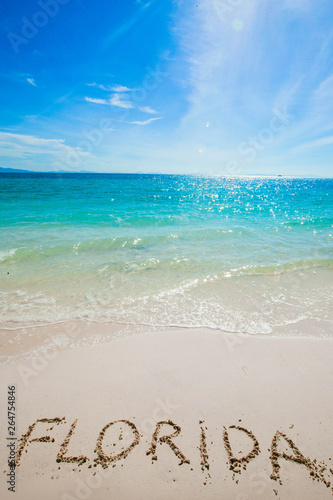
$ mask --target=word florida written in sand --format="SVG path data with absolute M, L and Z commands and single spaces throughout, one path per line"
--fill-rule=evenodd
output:
M 111 465 L 114 467 L 118 461 L 124 460 L 139 444 L 142 436 L 134 423 L 128 420 L 117 420 L 107 423 L 101 430 L 97 438 L 94 451 L 96 457 L 90 458 L 84 455 L 71 456 L 69 449 L 74 436 L 78 420 L 76 419 L 70 426 L 66 437 L 60 445 L 56 458 L 56 463 L 75 463 L 81 466 L 90 462 L 89 468 L 100 466 L 105 469 Z M 271 473 L 270 478 L 282 485 L 280 469 L 283 460 L 303 466 L 313 480 L 323 483 L 327 488 L 331 488 L 331 483 L 326 476 L 333 471 L 323 462 L 318 462 L 303 455 L 293 441 L 284 432 L 276 431 L 272 439 L 270 451 Z M 222 435 L 228 466 L 234 478 L 236 474 L 240 474 L 261 452 L 258 440 L 251 431 L 238 425 L 232 425 L 227 428 L 222 428 Z M 170 448 L 178 460 L 179 465 L 190 465 L 190 460 L 181 449 L 181 427 L 172 421 L 158 421 L 148 445 L 145 450 L 145 455 L 150 456 L 152 461 L 158 460 L 158 445 L 163 445 Z M 19 466 L 23 459 L 23 450 L 27 453 L 30 443 L 55 443 L 55 438 L 50 435 L 42 435 L 47 424 L 46 432 L 53 431 L 55 425 L 66 424 L 65 418 L 42 418 L 37 420 L 28 427 L 26 433 L 22 435 L 15 459 L 15 466 Z M 198 421 L 198 445 L 201 468 L 204 471 L 210 468 L 210 458 L 207 443 L 207 428 L 202 421 Z M 232 446 L 231 433 L 247 440 L 252 447 L 250 452 L 243 456 L 236 456 Z M 117 452 L 112 453 L 105 451 L 115 445 Z

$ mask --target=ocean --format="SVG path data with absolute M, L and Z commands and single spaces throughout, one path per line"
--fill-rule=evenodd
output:
M 315 179 L 272 177 L 210 177 L 126 174 L 0 174 L 0 324 L 3 329 L 12 329 L 75 320 L 156 326 L 206 327 L 220 331 L 253 334 L 300 335 L 306 322 L 309 335 L 332 336 L 333 272 L 333 179 Z

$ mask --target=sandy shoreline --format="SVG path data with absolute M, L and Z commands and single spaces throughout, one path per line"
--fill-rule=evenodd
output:
M 147 325 L 154 325 L 156 331 L 175 325 L 184 328 L 208 328 L 228 332 L 241 332 L 252 335 L 332 337 L 333 283 L 333 270 L 330 266 L 286 271 L 276 270 L 269 273 L 259 270 L 258 274 L 233 276 L 231 272 L 184 279 L 177 278 L 175 283 L 170 283 L 161 275 L 155 275 L 154 290 L 149 290 L 151 271 L 135 294 L 132 288 L 127 295 L 120 286 L 123 295 L 114 298 L 117 287 L 92 276 L 88 292 L 82 286 L 80 279 L 69 287 L 61 281 L 50 281 L 39 291 L 40 285 L 33 280 L 19 281 L 17 276 L 4 287 L 0 300 L 2 314 L 0 320 L 0 352 L 14 353 L 19 348 L 26 353 L 30 343 L 40 344 L 51 335 L 63 335 L 83 337 L 86 332 L 89 340 L 94 334 L 108 336 L 116 329 L 128 327 L 129 335 L 140 325 L 144 326 L 143 332 L 150 331 Z
M 32 428 L 21 451 L 20 464 L 16 469 L 16 499 L 26 500 L 46 497 L 50 499 L 104 499 L 110 496 L 116 499 L 221 498 L 243 500 L 262 498 L 298 499 L 331 498 L 332 462 L 332 435 L 333 395 L 331 390 L 333 375 L 331 365 L 333 343 L 331 339 L 288 339 L 226 336 L 215 333 L 189 330 L 170 333 L 136 335 L 101 345 L 58 351 L 47 358 L 39 357 L 39 369 L 21 361 L 0 367 L 2 401 L 6 401 L 7 385 L 16 384 L 18 438 Z M 2 404 L 1 498 L 13 498 L 6 485 L 6 466 L 8 450 L 4 444 L 7 436 L 6 407 Z M 298 463 L 279 457 L 283 452 L 297 459 Z M 249 455 L 247 460 L 238 463 L 232 457 L 240 458 Z

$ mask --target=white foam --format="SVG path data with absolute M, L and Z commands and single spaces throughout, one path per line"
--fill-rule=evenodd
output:
M 0 262 L 4 261 L 5 260 L 9 257 L 11 257 L 15 254 L 18 249 L 16 248 L 0 252 Z

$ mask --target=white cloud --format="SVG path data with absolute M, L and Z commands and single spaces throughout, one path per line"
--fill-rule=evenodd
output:
M 23 144 L 33 146 L 43 146 L 41 147 L 48 146 L 46 147 L 62 146 L 65 140 L 61 139 L 45 139 L 33 136 L 32 135 L 18 134 L 6 132 L 0 132 L 0 140 L 3 144 L 3 141 L 17 141 Z
M 19 134 L 7 132 L 0 132 L 0 140 L 1 156 L 8 157 L 25 158 L 31 155 L 48 154 L 58 156 L 61 154 L 69 154 L 77 151 L 82 156 L 90 156 L 90 153 L 77 150 L 65 144 L 64 139 L 47 139 L 25 134 Z
M 129 109 L 133 108 L 133 104 L 131 102 L 122 100 L 122 96 L 118 94 L 114 94 L 111 98 L 112 99 L 101 99 L 93 97 L 85 97 L 85 101 L 91 102 L 95 104 L 103 104 L 109 106 L 116 106 L 119 108 L 125 108 Z
M 108 105 L 112 105 L 118 107 L 130 109 L 134 107 L 133 106 L 131 102 L 124 100 L 122 100 L 122 96 L 119 94 L 115 94 L 109 99 L 105 99 L 86 97 L 85 98 L 86 101 L 96 104 Z
M 127 122 L 131 124 L 141 125 L 139 126 L 147 125 L 154 121 L 162 119 L 162 117 L 159 117 L 155 118 L 151 118 L 147 120 L 143 121 L 137 121 Z
M 36 87 L 37 86 L 33 78 L 27 78 L 27 82 L 32 85 Z
M 157 114 L 157 111 L 153 109 L 148 106 L 142 106 L 138 108 L 140 109 L 139 110 L 146 113 L 151 114 Z
M 145 9 L 150 6 L 150 3 L 148 2 L 143 1 L 145 0 L 136 0 L 136 3 L 140 5 L 140 7 L 141 5 L 143 9 Z
M 119 108 L 124 108 L 131 109 L 134 107 L 132 103 L 131 102 L 122 100 L 122 96 L 119 94 L 115 94 L 109 99 L 101 99 L 93 97 L 85 97 L 85 101 L 91 102 L 95 104 L 103 104 L 109 106 L 116 106 Z
M 115 94 L 111 97 L 110 102 L 110 104 L 118 107 L 130 109 L 131 108 L 133 108 L 133 105 L 128 101 L 126 101 L 122 100 L 122 96 L 119 94 Z
M 119 85 L 114 85 L 116 86 L 112 86 L 104 87 L 104 90 L 109 90 L 115 92 L 128 92 L 133 91 L 138 89 L 133 88 L 129 88 L 125 86 Z M 99 87 L 102 88 L 102 86 Z
M 302 152 L 312 148 L 321 147 L 333 144 L 333 136 L 329 136 L 325 137 L 304 143 L 294 149 L 294 152 Z
M 105 91 L 112 92 L 120 93 L 125 92 L 129 92 L 134 91 L 139 89 L 134 88 L 130 88 L 126 86 L 120 85 L 108 85 L 106 86 L 102 84 L 98 84 L 94 82 L 95 83 L 88 83 L 85 85 L 90 86 L 94 86 L 99 88 Z
M 107 105 L 110 103 L 107 100 L 103 99 L 95 98 L 85 97 L 85 100 L 89 102 L 91 102 L 97 104 L 103 104 Z
M 262 28 L 256 25 L 256 14 L 260 0 L 244 1 L 238 6 L 239 2 L 227 2 L 223 0 L 202 0 L 197 7 L 185 2 L 180 4 L 180 14 L 176 20 L 175 29 L 176 38 L 180 47 L 184 71 L 183 81 L 188 103 L 187 111 L 182 120 L 180 130 L 187 136 L 192 137 L 199 123 L 210 121 L 215 117 L 221 129 L 216 131 L 219 135 L 219 141 L 222 145 L 230 135 L 230 122 L 235 121 L 235 103 L 239 98 L 239 91 L 240 87 L 242 101 L 250 102 L 253 107 L 263 106 L 258 98 L 258 106 L 252 89 L 258 87 L 256 69 L 263 53 L 256 45 L 256 37 L 251 35 Z M 236 31 L 233 27 L 233 23 L 238 17 L 243 22 L 241 32 Z M 242 77 L 245 73 L 248 77 L 249 82 L 246 86 Z M 255 54 L 256 63 L 252 64 L 251 54 Z M 248 109 L 250 115 L 253 110 Z
M 320 84 L 314 93 L 314 99 L 318 101 L 323 99 L 327 104 L 327 101 L 332 99 L 333 95 L 333 75 L 331 75 L 323 81 Z

